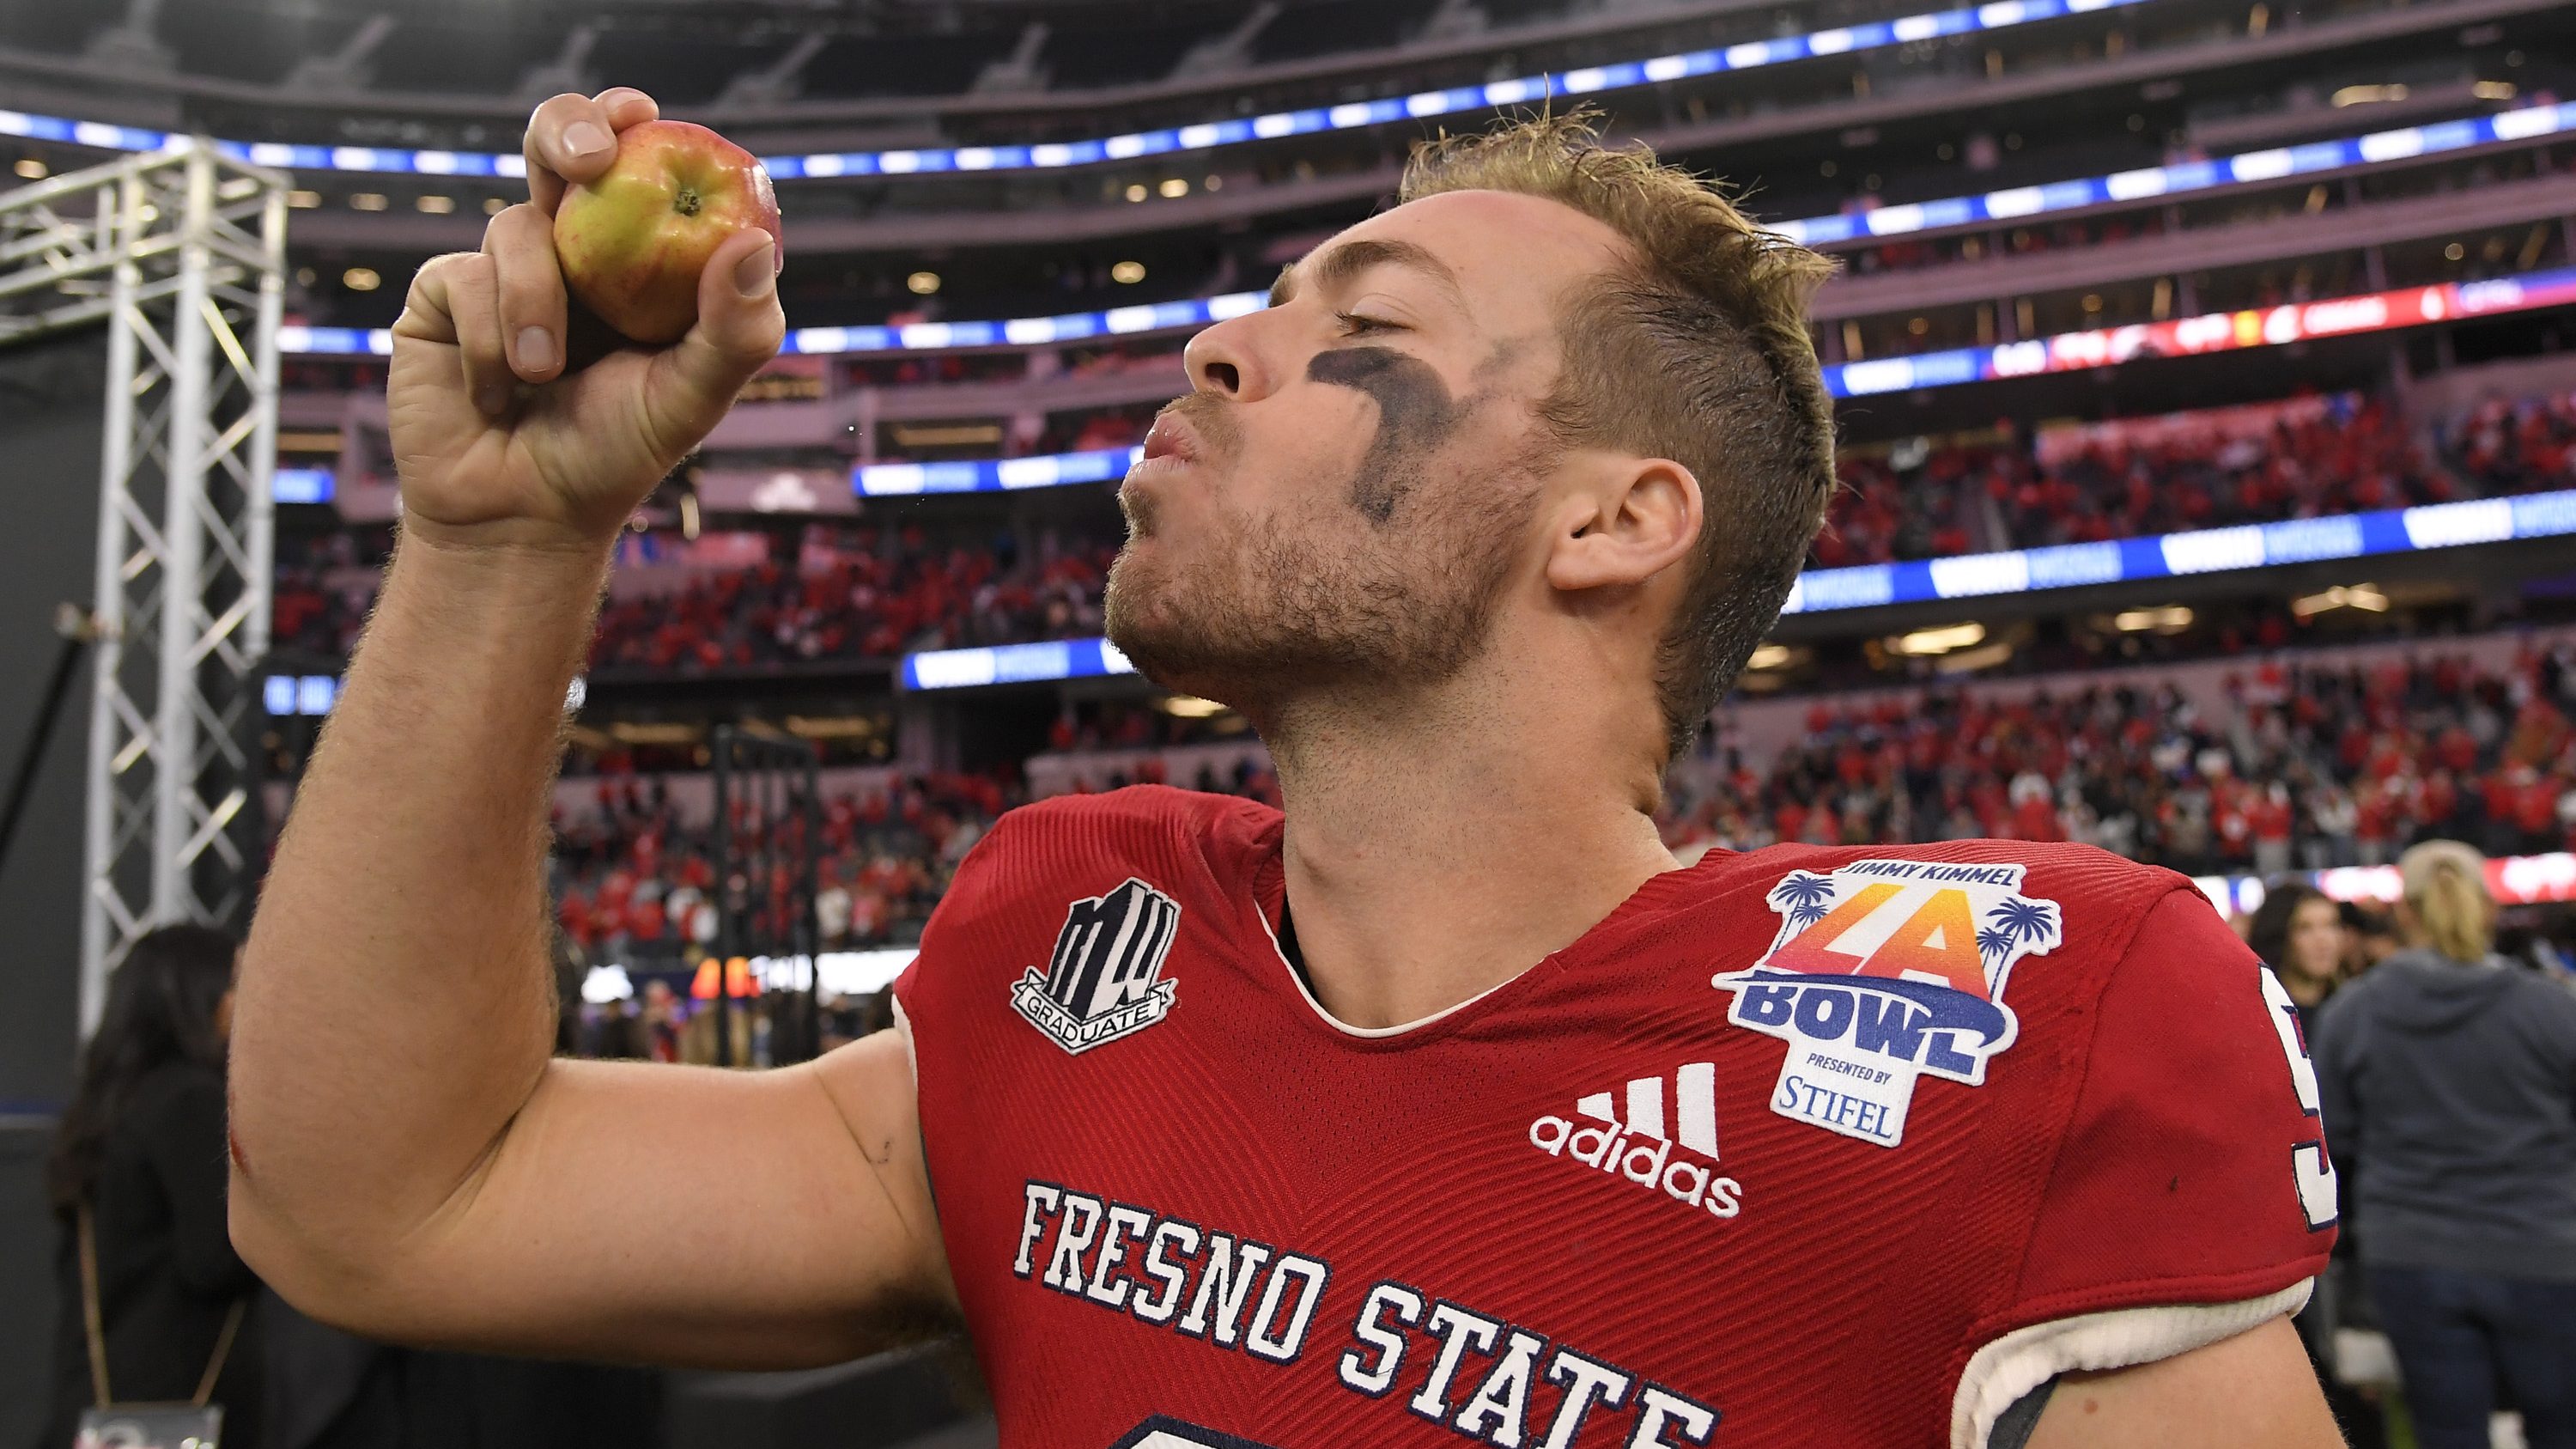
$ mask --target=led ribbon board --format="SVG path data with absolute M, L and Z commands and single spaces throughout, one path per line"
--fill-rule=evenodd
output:
M 2576 101 L 2219 158 L 1777 224 L 1779 232 L 1806 245 L 1823 245 L 1987 221 L 2008 222 L 2088 207 L 2267 182 L 2356 166 L 2409 159 L 2576 130 Z M 1262 309 L 1267 294 L 1249 291 L 1162 303 L 1028 318 L 791 329 L 782 353 L 841 356 L 997 346 L 1033 346 L 1198 327 Z M 288 326 L 280 329 L 280 350 L 299 355 L 387 355 L 392 341 L 388 330 Z
M 2150 358 L 2194 356 L 2576 303 L 2576 267 L 2477 282 L 2443 284 L 2256 310 L 2216 313 L 2158 323 L 2081 331 L 1991 348 L 1960 349 L 1827 367 L 1823 378 L 1832 396 L 1851 397 L 2090 369 Z M 853 470 L 853 489 L 866 496 L 1000 491 L 1105 481 L 1122 476 L 1142 454 L 1136 447 L 1012 459 L 860 465 Z M 1943 561 L 1964 568 L 1970 559 Z

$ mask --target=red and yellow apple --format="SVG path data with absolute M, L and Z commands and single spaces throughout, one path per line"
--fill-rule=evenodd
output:
M 756 157 L 705 126 L 657 119 L 620 132 L 615 160 L 601 177 L 568 187 L 554 216 L 553 237 L 567 287 L 579 301 L 617 332 L 636 342 L 659 346 L 681 338 L 696 321 L 699 278 L 710 256 L 733 233 L 754 226 L 770 233 L 783 266 L 783 239 L 772 180 Z

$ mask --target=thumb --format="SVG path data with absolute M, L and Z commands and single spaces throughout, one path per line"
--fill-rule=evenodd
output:
M 746 228 L 726 240 L 711 256 L 699 278 L 698 320 L 681 340 L 658 356 L 645 384 L 648 413 L 656 430 L 673 435 L 656 439 L 666 457 L 684 456 L 720 421 L 747 380 L 777 353 L 786 332 L 775 281 L 779 263 L 775 240 L 760 228 Z

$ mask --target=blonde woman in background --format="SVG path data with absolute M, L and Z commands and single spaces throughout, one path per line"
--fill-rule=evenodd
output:
M 2319 1016 L 2311 1043 L 2321 1091 L 2323 1125 L 2370 1292 L 2397 1356 L 2421 1449 L 2486 1449 L 2499 1381 L 2523 1416 L 2530 1449 L 2576 1449 L 2576 994 L 2492 954 L 2496 906 L 2484 883 L 2484 858 L 2459 842 L 2431 841 L 2410 848 L 2399 861 L 2404 892 L 2393 913 L 2404 947 L 2342 990 Z

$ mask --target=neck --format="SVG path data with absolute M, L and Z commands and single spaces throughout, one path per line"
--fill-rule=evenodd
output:
M 1361 1028 L 1396 1026 L 1436 1014 L 1492 989 L 1580 938 L 1652 876 L 1678 867 L 1653 826 L 1660 779 L 1655 747 L 1555 712 L 1565 697 L 1547 688 L 1484 688 L 1456 680 L 1435 690 L 1358 701 L 1305 699 L 1265 714 L 1262 731 L 1276 762 L 1287 819 L 1284 843 L 1286 890 L 1301 951 L 1318 1000 L 1336 1019 Z
M 2284 975 L 2283 984 L 2286 991 L 2299 1006 L 2312 1007 L 2322 1002 L 2330 992 L 2333 984 L 2332 978 L 2314 975 L 2299 971 L 2293 971 Z

